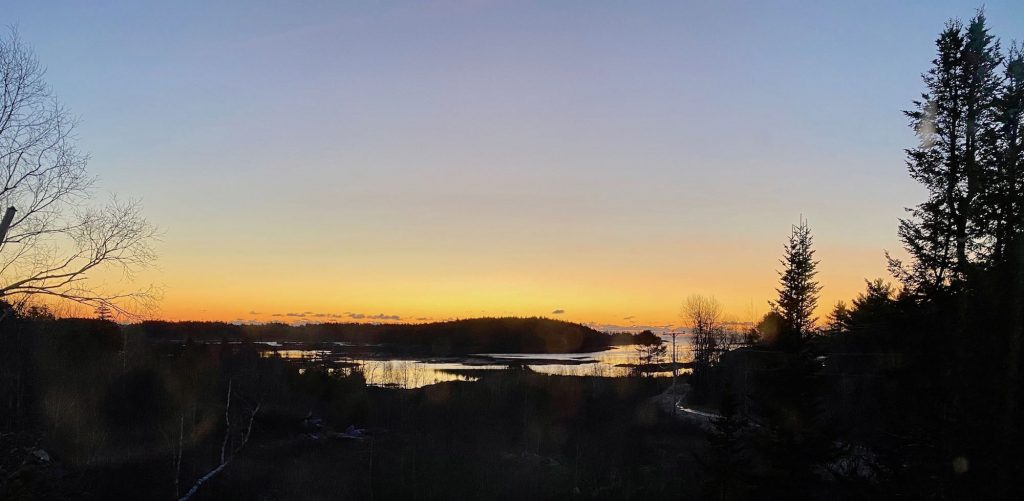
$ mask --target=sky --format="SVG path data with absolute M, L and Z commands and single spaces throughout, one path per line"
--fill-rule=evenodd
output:
M 897 220 L 924 195 L 906 174 L 903 150 L 916 142 L 901 112 L 923 89 L 920 77 L 934 55 L 933 42 L 947 18 L 969 18 L 980 4 L 948 1 L 769 2 L 289 1 L 63 2 L 2 0 L 0 23 L 14 25 L 48 69 L 47 82 L 80 120 L 77 144 L 91 155 L 90 171 L 100 179 L 96 195 L 140 199 L 149 220 L 161 229 L 158 263 L 133 278 L 164 289 L 157 318 L 241 321 L 422 321 L 497 315 L 544 316 L 611 327 L 678 325 L 681 301 L 695 292 L 718 297 L 732 321 L 750 321 L 767 311 L 777 280 L 778 260 L 792 224 L 805 216 L 815 236 L 823 307 L 856 296 L 867 278 L 886 277 L 884 250 L 898 251 Z M 1024 36 L 1024 1 L 986 1 L 990 27 L 1006 42 Z

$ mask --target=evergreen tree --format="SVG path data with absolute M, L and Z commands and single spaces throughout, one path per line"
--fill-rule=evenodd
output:
M 96 318 L 100 320 L 109 321 L 113 319 L 113 312 L 111 308 L 105 304 L 100 304 L 95 310 Z
M 1020 423 L 1022 419 L 1019 393 L 1024 386 L 1020 368 L 1022 348 L 1024 344 L 1024 57 L 1020 48 L 1013 46 L 1009 51 L 1004 74 L 1005 78 L 995 101 L 997 130 L 990 167 L 994 182 L 986 205 L 992 212 L 992 236 L 993 246 L 990 263 L 996 276 L 991 302 L 1000 305 L 1000 310 L 993 320 L 998 322 L 992 331 L 1000 333 L 1001 339 L 993 344 L 993 348 L 1000 351 L 1004 358 L 997 386 L 1003 388 L 998 407 L 1000 418 L 995 429 L 999 430 L 1000 449 L 996 457 L 1004 464 L 1012 464 L 1021 446 Z M 1002 468 L 996 483 L 1002 492 L 1011 492 L 1022 471 L 1018 468 Z
M 780 314 L 775 311 L 768 311 L 762 318 L 753 328 L 748 335 L 748 344 L 753 344 L 762 343 L 770 345 L 776 344 L 779 338 L 784 322 L 784 320 Z
M 995 126 L 989 131 L 987 157 L 987 172 L 990 184 L 985 194 L 984 206 L 987 210 L 986 216 L 990 224 L 992 245 L 989 264 L 995 265 L 1014 258 L 1013 253 L 1020 244 L 1024 223 L 1024 55 L 1019 47 L 1012 45 L 1006 58 L 1002 83 L 998 89 L 993 104 Z
M 845 302 L 840 300 L 835 305 L 829 315 L 827 329 L 829 333 L 834 334 L 842 333 L 847 330 L 850 318 L 850 310 Z
M 806 220 L 801 218 L 799 225 L 793 226 L 789 240 L 784 249 L 784 256 L 781 262 L 784 268 L 779 274 L 781 287 L 777 289 L 778 299 L 770 304 L 773 310 L 783 317 L 784 323 L 780 339 L 785 344 L 800 340 L 811 334 L 816 320 L 813 316 L 821 288 L 815 279 L 818 261 L 814 260 L 813 239 Z
M 848 313 L 846 323 L 848 330 L 857 334 L 870 335 L 881 337 L 890 332 L 886 325 L 896 314 L 895 292 L 892 285 L 881 279 L 876 279 L 872 281 L 866 280 L 866 290 L 858 295 L 852 302 L 852 308 Z M 880 340 L 888 343 L 892 340 L 884 340 Z
M 820 369 L 813 346 L 804 342 L 815 328 L 814 314 L 821 288 L 815 279 L 818 262 L 814 259 L 813 240 L 807 221 L 801 217 L 799 224 L 794 226 L 784 250 L 777 300 L 770 303 L 774 314 L 781 323 L 775 345 L 783 350 L 769 368 L 759 376 L 758 389 L 751 397 L 762 424 L 753 439 L 755 452 L 766 467 L 755 482 L 759 493 L 770 499 L 812 499 L 821 485 L 818 473 L 831 455 L 833 441 L 823 420 Z
M 917 330 L 913 337 L 928 343 L 903 347 L 908 360 L 924 349 L 930 355 L 918 357 L 906 374 L 927 373 L 931 367 L 939 367 L 929 379 L 938 389 L 932 395 L 933 407 L 918 413 L 908 406 L 907 429 L 931 430 L 917 441 L 931 442 L 937 451 L 962 451 L 964 457 L 973 457 L 971 474 L 944 477 L 942 490 L 955 499 L 958 493 L 990 491 L 999 495 L 981 497 L 1006 498 L 1021 470 L 1008 467 L 1019 448 L 1017 390 L 1021 385 L 1019 367 L 1024 326 L 1024 277 L 1019 244 L 1024 210 L 1021 152 L 1021 117 L 1024 100 L 1024 63 L 1016 46 L 1003 58 L 998 41 L 988 33 L 984 13 L 979 13 L 966 25 L 952 20 L 936 41 L 938 54 L 924 80 L 927 90 L 913 111 L 906 112 L 921 141 L 917 147 L 907 150 L 909 173 L 928 190 L 928 199 L 910 210 L 911 217 L 900 222 L 899 235 L 912 259 L 909 268 L 892 258 L 889 265 L 911 295 L 892 300 L 892 291 L 880 283 L 870 284 L 867 293 L 854 302 L 850 331 L 890 344 L 877 333 Z M 893 322 L 901 312 L 914 314 L 922 329 L 909 322 Z M 949 460 L 938 456 L 925 462 Z M 933 471 L 945 471 L 935 462 Z
M 965 205 L 962 211 L 967 222 L 966 231 L 966 241 L 962 244 L 958 243 L 958 252 L 986 253 L 986 226 L 983 206 L 984 194 L 992 183 L 986 167 L 987 152 L 993 149 L 993 133 L 996 129 L 995 102 L 1002 80 L 999 70 L 1003 60 L 999 41 L 989 33 L 983 11 L 979 12 L 966 26 L 964 48 L 962 56 L 962 77 L 965 123 L 964 134 L 964 166 L 967 180 Z
M 1000 78 L 997 71 L 1001 63 L 999 44 L 988 32 L 983 13 L 978 13 L 965 28 L 960 21 L 950 21 L 936 42 L 938 53 L 930 70 L 923 77 L 927 90 L 914 105 L 915 109 L 905 112 L 920 140 L 919 146 L 907 150 L 909 174 L 928 189 L 928 200 L 909 210 L 911 217 L 900 221 L 899 236 L 913 260 L 908 270 L 896 259 L 890 258 L 890 267 L 907 286 L 918 293 L 963 283 L 970 268 L 986 254 L 988 224 L 983 206 L 989 171 L 985 166 L 986 152 L 991 150 L 995 118 L 993 105 Z

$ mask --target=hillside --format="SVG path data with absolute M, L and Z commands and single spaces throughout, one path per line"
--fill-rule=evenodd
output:
M 187 339 L 208 342 L 224 340 L 231 341 L 285 341 L 315 343 L 330 342 L 343 342 L 365 344 L 385 344 L 437 355 L 448 355 L 489 352 L 569 353 L 595 351 L 617 344 L 628 344 L 634 341 L 633 337 L 603 333 L 580 324 L 545 318 L 504 317 L 500 318 L 479 318 L 420 324 L 380 324 L 330 323 L 293 326 L 281 324 L 241 325 L 218 322 L 179 322 L 149 321 L 124 327 L 128 332 L 140 334 L 153 341 L 183 341 Z

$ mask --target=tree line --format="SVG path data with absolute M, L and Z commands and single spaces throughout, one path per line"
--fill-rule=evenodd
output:
M 805 220 L 795 226 L 784 249 L 779 287 L 770 311 L 749 333 L 747 346 L 709 359 L 710 345 L 697 333 L 706 331 L 694 316 L 696 360 L 693 382 L 698 397 L 710 401 L 720 415 L 709 433 L 705 492 L 717 499 L 808 499 L 844 497 L 852 499 L 1014 499 L 1023 498 L 1021 448 L 1021 344 L 1024 337 L 1024 55 L 1015 43 L 1006 48 L 990 31 L 983 10 L 968 21 L 950 20 L 936 40 L 936 56 L 923 77 L 924 91 L 905 114 L 919 142 L 905 151 L 908 173 L 926 189 L 927 197 L 899 221 L 898 234 L 908 259 L 885 255 L 894 283 L 874 278 L 850 304 L 838 302 L 822 324 L 814 316 L 821 287 L 817 280 L 812 235 Z

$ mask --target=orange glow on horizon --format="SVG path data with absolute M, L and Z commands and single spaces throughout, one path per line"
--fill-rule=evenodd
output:
M 570 261 L 549 260 L 539 256 L 532 260 L 506 264 L 500 269 L 487 259 L 458 268 L 419 262 L 419 270 L 399 260 L 375 268 L 340 265 L 314 273 L 318 260 L 302 262 L 253 275 L 243 272 L 246 262 L 223 263 L 219 270 L 199 273 L 204 261 L 169 259 L 159 272 L 151 270 L 138 279 L 166 280 L 165 296 L 153 318 L 168 320 L 307 323 L 330 322 L 427 322 L 488 316 L 539 316 L 610 327 L 680 326 L 679 307 L 686 296 L 696 293 L 714 296 L 722 303 L 728 322 L 755 322 L 769 309 L 768 302 L 776 292 L 779 245 L 722 241 L 695 250 L 682 242 L 661 246 L 625 247 L 612 245 Z M 886 277 L 881 250 L 819 246 L 819 280 L 824 287 L 818 309 L 820 323 L 837 300 L 849 301 L 864 289 L 864 278 Z M 368 256 L 371 265 L 378 259 Z

